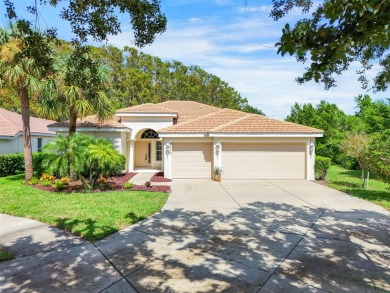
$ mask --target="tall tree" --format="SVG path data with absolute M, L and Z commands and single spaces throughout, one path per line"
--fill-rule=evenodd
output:
M 71 30 L 76 34 L 73 41 L 76 45 L 86 43 L 88 35 L 97 41 L 106 40 L 109 34 L 116 34 L 120 32 L 120 23 L 116 14 L 118 10 L 129 15 L 134 32 L 135 44 L 141 47 L 154 41 L 156 35 L 165 31 L 167 22 L 165 16 L 160 10 L 160 2 L 156 0 L 136 0 L 132 1 L 120 0 L 107 0 L 101 1 L 87 0 L 83 1 L 75 0 L 32 0 L 26 9 L 38 18 L 40 6 L 46 5 L 57 6 L 60 2 L 63 7 L 60 13 L 60 17 L 69 21 Z M 48 55 L 51 51 L 47 40 L 51 41 L 55 34 L 55 29 L 48 29 L 46 35 L 31 29 L 31 22 L 18 18 L 13 0 L 4 0 L 4 4 L 7 16 L 10 22 L 15 21 L 21 35 L 17 36 L 21 42 L 20 50 L 11 58 L 2 60 L 1 66 L 5 71 L 8 66 L 25 63 L 22 67 L 14 67 L 18 69 L 19 78 L 14 74 L 7 76 L 2 73 L 1 80 L 6 79 L 17 89 L 21 102 L 24 136 L 26 180 L 30 179 L 33 173 L 31 141 L 29 119 L 30 119 L 29 106 L 30 99 L 28 86 L 31 74 L 32 68 L 27 68 L 37 66 L 38 71 L 41 75 L 51 68 L 51 59 Z M 10 40 L 2 36 L 1 46 Z M 81 53 L 84 47 L 80 45 Z
M 68 116 L 69 121 L 69 135 L 73 135 L 76 130 L 76 126 L 77 118 L 82 118 L 89 114 L 96 113 L 99 120 L 105 120 L 111 117 L 115 112 L 115 101 L 107 96 L 108 88 L 108 73 L 103 65 L 91 59 L 87 51 L 81 55 L 79 50 L 74 50 L 71 54 L 63 55 L 59 55 L 55 64 L 55 72 L 52 78 L 46 80 L 42 85 L 40 95 L 41 106 L 40 110 L 42 116 L 52 119 L 61 120 Z
M 0 29 L 0 53 L 1 57 L 0 64 L 0 82 L 2 86 L 7 86 L 16 90 L 20 101 L 23 128 L 24 144 L 25 176 L 26 182 L 31 179 L 33 175 L 32 154 L 30 127 L 30 99 L 32 95 L 39 87 L 40 79 L 52 70 L 51 61 L 51 46 L 50 48 L 51 37 L 46 34 L 38 32 L 32 29 L 29 23 L 23 21 L 19 21 L 14 25 L 12 25 L 10 30 L 4 29 Z
M 310 0 L 273 0 L 273 8 L 270 16 L 275 20 L 279 20 L 296 7 L 302 9 L 303 14 L 313 10 L 311 16 L 301 19 L 293 26 L 286 24 L 282 32 L 282 37 L 276 45 L 279 53 L 283 56 L 287 54 L 296 56 L 298 62 L 308 62 L 309 66 L 303 76 L 297 78 L 298 83 L 303 83 L 311 80 L 324 83 L 326 90 L 336 85 L 335 76 L 342 74 L 354 62 L 360 63 L 361 67 L 357 72 L 358 78 L 362 83 L 363 88 L 367 87 L 368 83 L 365 72 L 371 69 L 374 61 L 378 63 L 380 70 L 373 80 L 373 90 L 378 91 L 385 91 L 390 83 L 390 55 L 389 51 L 390 43 L 390 1 L 384 0 L 324 0 L 317 2 Z

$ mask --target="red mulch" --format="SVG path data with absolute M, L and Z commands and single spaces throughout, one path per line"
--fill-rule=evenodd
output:
M 161 185 L 157 186 L 153 186 L 153 185 L 148 188 L 142 185 L 134 185 L 132 189 L 124 189 L 123 184 L 132 178 L 138 173 L 127 173 L 121 175 L 107 178 L 107 183 L 103 184 L 102 183 L 98 184 L 96 188 L 90 191 L 91 192 L 111 191 L 120 190 L 137 190 L 155 192 L 170 192 L 170 186 L 165 186 Z M 83 191 L 82 181 L 78 180 L 76 181 L 70 181 L 68 187 L 60 191 L 55 189 L 54 187 L 50 186 L 45 187 L 39 184 L 32 186 L 38 189 L 53 192 L 78 192 Z
M 164 177 L 164 173 L 162 172 L 158 172 L 156 173 L 155 173 L 153 177 L 152 177 L 150 181 L 153 182 L 170 182 L 173 180 L 169 179 L 168 179 Z

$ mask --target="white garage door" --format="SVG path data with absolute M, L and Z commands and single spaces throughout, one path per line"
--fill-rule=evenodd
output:
M 243 144 L 223 143 L 222 148 L 223 153 L 222 157 L 223 165 L 222 179 L 227 179 L 305 179 L 305 144 Z
M 211 178 L 212 162 L 212 143 L 173 143 L 172 156 L 172 178 Z

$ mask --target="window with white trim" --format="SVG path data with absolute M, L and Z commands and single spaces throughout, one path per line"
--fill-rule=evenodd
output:
M 40 152 L 42 151 L 42 143 L 43 141 L 42 140 L 44 139 L 40 138 L 37 138 L 37 151 Z
M 162 161 L 162 148 L 163 150 L 162 142 L 160 141 L 156 141 L 156 161 Z

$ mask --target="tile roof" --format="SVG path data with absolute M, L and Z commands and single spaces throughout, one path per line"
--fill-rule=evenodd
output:
M 82 119 L 77 119 L 76 126 L 78 128 L 127 128 L 126 126 L 120 123 L 120 118 L 116 116 L 114 116 L 110 119 L 102 121 L 99 121 L 97 115 L 90 115 L 92 116 L 87 116 Z M 57 122 L 49 125 L 49 127 L 66 127 L 70 126 L 68 121 L 63 121 L 65 122 Z
M 0 108 L 0 136 L 14 136 L 23 131 L 22 117 L 20 114 L 13 112 Z M 55 133 L 48 130 L 47 125 L 48 125 L 56 121 L 38 118 L 34 117 L 30 117 L 30 132 L 33 134 L 38 133 L 49 134 L 54 135 Z
M 147 104 L 143 104 L 125 108 L 117 110 L 117 113 L 121 114 L 122 113 L 148 113 L 152 114 L 154 113 L 158 113 L 177 114 L 175 113 L 177 112 L 159 105 L 161 104 L 145 103 Z
M 203 134 L 210 133 L 233 134 L 248 134 L 297 133 L 323 133 L 323 131 L 321 130 L 293 123 L 278 120 L 255 114 L 247 113 L 236 110 L 228 109 L 219 109 L 218 111 L 172 126 L 157 131 L 161 134 Z
M 193 101 L 167 101 L 157 104 L 174 111 L 178 113 L 178 124 L 186 121 L 192 119 L 209 114 L 209 113 L 213 113 L 222 109 L 216 107 L 207 105 Z

